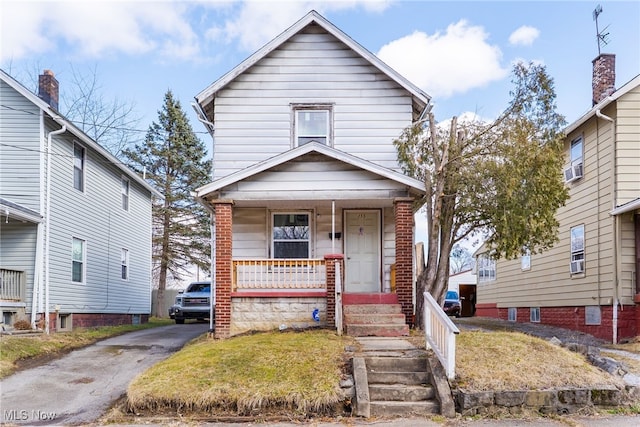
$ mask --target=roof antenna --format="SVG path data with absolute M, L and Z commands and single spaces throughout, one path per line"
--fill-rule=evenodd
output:
M 602 31 L 599 31 L 598 24 L 598 16 L 602 13 L 603 9 L 599 3 L 593 11 L 593 18 L 596 23 L 596 27 L 598 47 L 598 55 L 602 54 L 601 53 L 601 46 L 608 44 L 609 40 L 608 36 L 610 36 L 608 32 L 605 33 L 609 26 L 605 27 Z

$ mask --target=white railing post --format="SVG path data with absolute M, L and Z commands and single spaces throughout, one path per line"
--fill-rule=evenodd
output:
M 455 336 L 460 331 L 428 292 L 424 292 L 424 327 L 427 349 L 431 348 L 435 353 L 446 372 L 447 377 L 450 379 L 455 379 L 455 359 L 456 341 Z

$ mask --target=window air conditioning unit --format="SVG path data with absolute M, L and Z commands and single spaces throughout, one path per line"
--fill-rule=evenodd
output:
M 570 268 L 571 274 L 575 274 L 582 273 L 584 270 L 584 260 L 577 260 L 575 261 L 571 261 L 570 266 Z
M 565 182 L 571 182 L 576 180 L 582 177 L 583 175 L 583 167 L 582 163 L 576 163 L 576 164 L 568 166 L 568 167 L 564 169 L 564 172 Z

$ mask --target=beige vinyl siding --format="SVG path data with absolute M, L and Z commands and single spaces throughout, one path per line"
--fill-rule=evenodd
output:
M 616 130 L 617 132 L 616 139 L 617 193 L 616 205 L 619 206 L 636 199 L 640 197 L 640 87 L 636 87 L 618 99 L 617 104 Z
M 55 137 L 53 149 L 55 154 L 52 168 L 50 274 L 51 284 L 51 304 L 61 306 L 61 312 L 88 313 L 149 313 L 151 288 L 151 205 L 149 192 L 130 180 L 129 211 L 122 210 L 121 183 L 122 173 L 103 158 L 86 146 L 85 179 L 85 191 L 81 192 L 73 188 L 73 138 L 66 133 Z M 71 279 L 71 243 L 73 238 L 85 240 L 85 268 L 84 283 L 74 283 Z M 121 279 L 121 252 L 123 248 L 129 250 L 129 281 Z
M 636 261 L 636 254 L 634 228 L 633 213 L 620 215 L 619 220 L 620 234 L 621 238 L 619 259 L 620 267 L 619 279 L 620 285 L 620 298 L 622 303 L 627 304 L 631 304 L 636 291 L 635 278 L 635 274 L 637 266 Z
M 268 257 L 268 229 L 267 210 L 264 208 L 239 208 L 237 207 L 233 209 L 233 232 L 232 255 L 233 259 L 262 259 Z
M 216 134 L 215 138 L 214 179 L 222 177 L 292 148 L 292 104 L 330 104 L 333 109 L 333 147 L 398 171 L 395 149 L 392 142 L 412 120 L 412 108 L 411 95 L 334 37 L 311 25 L 302 33 L 296 35 L 240 75 L 216 95 L 215 102 Z
M 611 130 L 601 119 L 598 123 L 593 119 L 567 137 L 565 144 L 565 152 L 569 152 L 571 141 L 582 135 L 583 139 L 583 178 L 567 184 L 571 196 L 565 206 L 560 208 L 557 213 L 559 224 L 558 244 L 542 254 L 531 254 L 531 270 L 521 271 L 520 258 L 513 260 L 497 260 L 496 281 L 478 284 L 478 303 L 497 303 L 499 307 L 532 307 L 577 306 L 609 304 L 614 295 L 613 288 L 613 242 L 614 236 L 613 219 L 610 214 L 612 207 L 611 164 L 612 153 Z M 573 226 L 585 225 L 585 274 L 570 275 L 571 250 L 570 245 L 570 231 Z
M 40 202 L 41 180 L 41 164 L 43 153 L 43 143 L 41 135 L 41 113 L 39 108 L 3 81 L 0 81 L 0 97 L 3 107 L 0 113 L 0 158 L 0 197 L 23 206 L 37 212 L 41 212 Z

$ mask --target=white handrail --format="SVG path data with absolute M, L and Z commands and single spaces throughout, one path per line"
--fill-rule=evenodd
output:
M 444 312 L 440 306 L 428 292 L 424 292 L 424 327 L 427 349 L 431 348 L 439 359 L 446 372 L 447 377 L 450 379 L 455 379 L 455 364 L 456 336 L 460 331 Z

